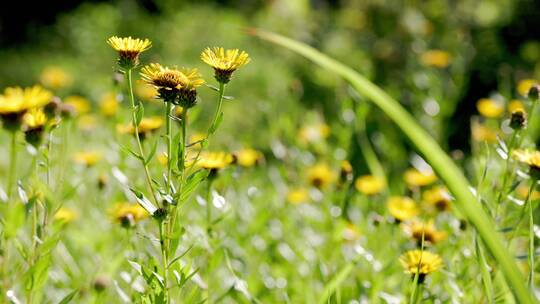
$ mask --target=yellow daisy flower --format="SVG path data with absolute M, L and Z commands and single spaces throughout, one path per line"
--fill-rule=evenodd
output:
M 420 55 L 421 56 L 420 60 L 422 64 L 429 67 L 444 68 L 448 67 L 451 61 L 451 57 L 449 53 L 445 51 L 441 50 L 437 50 L 435 49 L 433 50 L 429 50 Z
M 45 87 L 53 89 L 61 89 L 66 87 L 70 85 L 73 80 L 70 74 L 69 74 L 63 69 L 59 67 L 55 66 L 49 66 L 42 71 L 40 75 L 40 81 Z
M 525 111 L 525 107 L 523 103 L 520 100 L 514 99 L 510 101 L 507 107 L 507 109 L 509 113 L 512 113 L 518 110 Z
M 93 151 L 81 151 L 83 152 L 78 152 L 73 155 L 73 159 L 76 163 L 87 166 L 88 167 L 94 166 L 96 163 L 102 159 L 102 157 L 101 153 Z
M 437 179 L 436 175 L 431 171 L 420 171 L 416 169 L 412 168 L 409 168 L 404 174 L 404 180 L 410 188 L 411 187 L 420 187 L 429 185 L 436 181 Z
M 401 264 L 405 270 L 405 272 L 413 275 L 418 274 L 419 276 L 419 282 L 423 282 L 426 275 L 436 271 L 443 266 L 443 262 L 440 256 L 436 254 L 432 253 L 428 251 L 416 250 L 410 250 L 403 254 L 399 259 Z
M 163 124 L 163 118 L 156 116 L 152 117 L 146 117 L 142 118 L 140 123 L 138 127 L 139 136 L 144 140 L 145 136 L 159 129 Z M 126 124 L 117 126 L 117 131 L 122 134 L 135 134 L 135 129 L 131 123 Z
M 423 194 L 423 201 L 434 207 L 439 211 L 447 211 L 451 209 L 451 197 L 447 189 L 441 186 L 437 186 L 427 190 Z
M 47 122 L 47 117 L 42 108 L 34 108 L 26 112 L 23 116 L 23 123 L 27 130 L 30 130 L 38 128 L 42 128 Z
M 287 201 L 292 204 L 298 204 L 305 203 L 309 201 L 309 193 L 307 189 L 303 188 L 295 188 L 288 191 L 287 196 Z
M 205 151 L 201 153 L 196 165 L 199 167 L 210 170 L 215 171 L 222 169 L 226 167 L 231 164 L 235 160 L 232 154 L 224 152 L 211 152 Z
M 435 244 L 445 239 L 447 235 L 445 231 L 438 231 L 435 226 L 433 220 L 429 220 L 427 223 L 415 220 L 412 221 L 404 223 L 401 226 L 404 232 L 411 238 L 416 241 L 419 246 L 421 246 L 423 237 L 425 243 Z
M 108 38 L 107 42 L 112 48 L 118 52 L 119 56 L 118 63 L 122 68 L 129 69 L 136 67 L 139 63 L 139 54 L 147 50 L 151 47 L 151 41 L 147 39 L 135 39 L 131 37 L 126 37 L 122 38 L 115 36 Z
M 140 221 L 144 219 L 149 217 L 150 215 L 145 209 L 138 204 L 134 204 L 123 202 L 125 203 L 119 203 L 109 210 L 109 212 L 115 222 L 119 223 L 125 228 L 130 228 L 136 225 Z
M 333 182 L 335 178 L 334 173 L 328 165 L 323 163 L 321 163 L 307 169 L 307 174 L 309 183 L 315 187 L 319 188 L 323 188 Z
M 365 175 L 357 178 L 355 182 L 355 188 L 360 192 L 366 195 L 374 195 L 379 193 L 385 189 L 386 185 L 383 179 L 375 176 L 369 175 Z
M 5 89 L 3 94 L 0 95 L 0 116 L 21 115 L 30 109 L 42 107 L 49 103 L 53 96 L 51 92 L 39 86 L 34 86 L 26 88 L 14 87 L 9 87 Z
M 201 60 L 209 65 L 214 68 L 215 74 L 215 79 L 219 82 L 225 84 L 229 82 L 233 72 L 239 68 L 249 63 L 250 61 L 249 55 L 246 52 L 235 49 L 224 50 L 224 48 L 220 47 L 215 47 L 213 48 L 206 48 L 201 54 Z
M 399 221 L 403 221 L 408 220 L 415 217 L 419 214 L 419 210 L 414 200 L 408 197 L 403 197 L 395 196 L 389 198 L 387 202 L 387 207 L 389 212 L 395 219 Z
M 146 83 L 155 87 L 159 93 L 159 97 L 165 101 L 180 105 L 185 108 L 189 108 L 196 104 L 196 88 L 204 84 L 204 80 L 201 77 L 197 69 L 178 68 L 171 68 L 155 63 L 146 66 L 142 69 L 140 74 Z
M 496 143 L 497 141 L 497 131 L 493 129 L 477 122 L 472 124 L 471 129 L 473 141 L 474 140 L 478 142 Z
M 258 160 L 259 162 L 262 157 L 262 155 L 259 151 L 249 148 L 244 148 L 234 153 L 234 155 L 236 159 L 236 163 L 241 166 L 244 167 L 251 167 L 257 164 Z
M 517 90 L 520 95 L 524 97 L 527 97 L 531 88 L 535 85 L 539 85 L 539 83 L 537 80 L 533 79 L 524 79 L 520 81 L 519 81 L 517 86 Z
M 531 176 L 536 179 L 540 179 L 540 151 L 518 150 L 512 152 L 512 157 L 518 161 L 529 166 L 530 171 L 529 172 Z
M 54 214 L 53 218 L 54 220 L 59 222 L 66 223 L 66 224 L 71 222 L 78 218 L 78 215 L 72 210 L 68 208 L 62 207 Z
M 476 106 L 479 113 L 483 116 L 487 118 L 497 118 L 501 117 L 504 111 L 504 108 L 502 104 L 492 99 L 486 98 L 482 98 L 477 102 Z
M 76 95 L 72 95 L 67 97 L 64 99 L 64 104 L 69 106 L 73 108 L 77 115 L 81 115 L 89 113 L 91 110 L 91 105 L 89 101 L 85 98 L 81 96 Z
M 529 191 L 529 186 L 523 184 L 519 186 L 518 186 L 516 190 L 517 197 L 520 199 L 524 200 L 527 198 Z M 540 199 L 540 192 L 536 190 L 534 190 L 531 194 L 531 195 L 530 199 L 534 201 Z
M 156 88 L 152 86 L 147 85 L 147 83 L 141 80 L 136 82 L 134 87 L 135 95 L 141 99 L 146 101 L 150 101 L 154 102 L 158 100 L 155 98 L 157 98 L 159 94 Z
M 100 110 L 103 115 L 107 117 L 109 117 L 113 116 L 117 113 L 119 106 L 119 102 L 118 102 L 116 94 L 110 92 L 103 95 L 100 100 Z

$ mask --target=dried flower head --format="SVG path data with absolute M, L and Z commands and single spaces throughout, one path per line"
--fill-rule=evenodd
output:
M 233 72 L 239 68 L 245 65 L 250 62 L 249 56 L 246 52 L 235 49 L 224 50 L 224 48 L 220 47 L 215 47 L 213 48 L 206 48 L 201 54 L 201 60 L 209 65 L 214 68 L 215 74 L 215 79 L 219 82 L 225 84 L 229 82 Z
M 135 39 L 131 37 L 127 37 L 122 38 L 115 36 L 113 36 L 106 41 L 113 49 L 117 51 L 119 55 L 118 62 L 119 66 L 125 69 L 131 69 L 135 67 L 139 64 L 139 54 L 147 50 L 151 47 L 151 41 L 147 39 Z
M 426 275 L 436 271 L 443 266 L 443 262 L 440 256 L 436 254 L 427 251 L 417 250 L 410 250 L 405 253 L 401 256 L 399 260 L 405 271 L 407 273 L 414 275 L 419 274 L 418 282 L 421 283 L 424 281 Z

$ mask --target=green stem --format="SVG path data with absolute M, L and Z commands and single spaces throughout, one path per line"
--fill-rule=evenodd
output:
M 492 218 L 485 212 L 470 191 L 470 185 L 466 178 L 452 160 L 426 131 L 418 125 L 413 117 L 393 98 L 377 86 L 349 67 L 321 53 L 315 49 L 307 45 L 273 33 L 255 30 L 250 30 L 250 33 L 258 37 L 296 52 L 311 60 L 327 70 L 343 77 L 361 94 L 380 108 L 403 132 L 423 155 L 456 198 L 455 204 L 458 210 L 474 225 L 489 251 L 498 262 L 516 298 L 519 303 L 535 303 L 536 301 L 524 283 L 524 279 L 508 250 L 503 245 L 499 236 L 495 230 Z
M 11 134 L 10 154 L 10 158 L 9 173 L 8 178 L 7 193 L 8 199 L 10 199 L 14 189 L 13 190 L 16 178 L 17 153 L 16 140 L 17 131 L 12 131 Z
M 171 137 L 172 131 L 171 120 L 170 116 L 172 108 L 172 104 L 170 102 L 166 102 L 166 110 L 165 114 L 166 128 L 167 151 L 167 183 L 166 187 L 167 189 L 167 193 L 171 194 L 171 170 L 172 172 L 171 164 L 172 154 L 172 135 Z
M 225 89 L 225 85 L 224 83 L 220 83 L 219 86 L 219 90 L 218 105 L 214 118 L 207 136 L 207 138 L 211 135 L 209 134 L 215 132 L 215 130 L 212 131 L 214 132 L 210 132 L 210 130 L 214 129 L 215 128 L 219 118 L 221 115 L 223 100 Z
M 531 195 L 534 190 L 537 183 L 537 180 L 533 178 L 531 181 L 531 185 L 528 194 L 526 204 L 528 204 L 529 218 L 529 253 L 528 251 L 529 269 L 528 284 L 530 289 L 533 290 L 534 280 L 534 252 L 535 254 L 534 245 L 534 240 L 535 236 L 534 231 L 533 205 Z
M 185 157 L 186 153 L 187 133 L 187 121 L 188 109 L 184 108 L 181 114 L 181 141 L 182 143 L 180 156 L 177 162 L 179 161 L 181 170 L 180 175 L 180 183 L 178 189 L 178 197 L 180 197 L 182 192 L 185 179 Z M 179 215 L 177 213 L 178 205 L 183 202 L 177 202 L 177 205 L 172 206 L 171 215 L 171 219 L 168 230 L 170 236 L 175 228 L 177 216 Z M 169 155 L 172 153 L 170 149 L 168 153 Z
M 163 277 L 164 291 L 165 303 L 169 303 L 168 280 L 168 252 L 167 243 L 165 235 L 165 225 L 166 227 L 165 221 L 159 222 L 159 226 L 160 244 L 162 257 Z
M 132 78 L 132 69 L 127 69 L 127 79 L 130 97 L 131 106 L 132 110 L 132 121 L 134 128 L 135 138 L 138 146 L 140 159 L 144 169 L 145 175 L 149 190 L 155 202 L 158 206 L 160 205 L 154 190 L 148 167 L 145 163 L 145 158 L 144 153 L 139 135 L 139 129 L 137 121 L 135 100 L 133 91 Z

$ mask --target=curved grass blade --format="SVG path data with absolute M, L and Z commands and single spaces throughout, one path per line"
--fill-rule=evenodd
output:
M 423 155 L 456 198 L 456 206 L 475 227 L 489 251 L 497 261 L 514 295 L 519 303 L 537 303 L 526 286 L 525 280 L 511 256 L 494 229 L 494 225 L 491 218 L 483 209 L 469 190 L 470 185 L 463 174 L 450 158 L 427 132 L 415 122 L 414 118 L 394 99 L 377 86 L 349 67 L 335 60 L 305 44 L 283 36 L 269 32 L 252 29 L 248 33 L 260 38 L 293 51 L 316 63 L 321 67 L 342 77 L 346 80 L 361 94 L 370 100 L 392 119 L 395 123 Z

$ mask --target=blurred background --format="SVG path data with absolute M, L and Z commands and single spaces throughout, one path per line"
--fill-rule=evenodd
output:
M 475 105 L 478 99 L 488 97 L 508 101 L 517 97 L 516 84 L 522 79 L 540 77 L 540 2 L 532 0 L 438 0 L 412 1 L 382 0 L 347 0 L 199 1 L 148 0 L 84 1 L 38 1 L 30 5 L 23 1 L 15 1 L 0 13 L 0 87 L 41 83 L 52 88 L 60 97 L 83 96 L 96 106 L 114 84 L 115 54 L 105 42 L 112 35 L 143 37 L 153 41 L 153 48 L 142 56 L 142 63 L 158 61 L 165 64 L 198 67 L 210 83 L 212 72 L 199 61 L 200 50 L 208 46 L 220 46 L 246 49 L 254 60 L 240 73 L 228 93 L 237 99 L 226 106 L 226 120 L 219 141 L 225 145 L 233 138 L 265 150 L 275 138 L 285 143 L 298 135 L 294 132 L 305 123 L 325 123 L 331 126 L 331 137 L 337 142 L 348 142 L 351 111 L 362 99 L 341 80 L 318 69 L 302 58 L 245 35 L 241 29 L 253 27 L 274 31 L 304 41 L 360 71 L 399 100 L 444 147 L 458 155 L 465 155 L 469 152 L 470 116 L 478 114 Z M 382 159 L 407 159 L 409 150 L 393 143 L 404 141 L 401 135 L 377 109 L 367 109 L 361 116 L 371 140 Z M 201 116 L 213 109 L 211 90 L 201 92 Z M 139 98 L 149 98 L 142 91 Z M 352 143 L 350 150 L 359 149 Z

